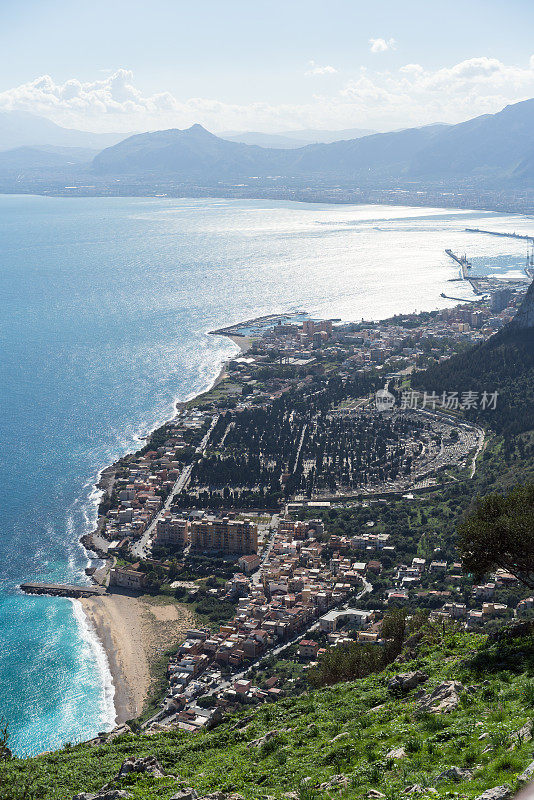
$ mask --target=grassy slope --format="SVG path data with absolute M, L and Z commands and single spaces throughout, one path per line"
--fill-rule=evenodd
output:
M 0 797 L 15 800 L 20 796 L 15 787 L 29 774 L 36 776 L 38 800 L 69 800 L 76 792 L 95 790 L 111 779 L 127 756 L 155 755 L 168 773 L 179 776 L 201 794 L 216 790 L 239 792 L 247 798 L 282 797 L 284 792 L 295 790 L 308 800 L 329 795 L 302 788 L 302 779 L 310 777 L 314 786 L 341 772 L 350 777 L 349 790 L 337 796 L 349 798 L 365 797 L 370 788 L 379 790 L 390 800 L 401 796 L 405 788 L 415 784 L 438 789 L 434 797 L 475 797 L 486 789 L 507 782 L 513 787 L 517 775 L 532 761 L 532 744 L 524 743 L 510 750 L 515 732 L 534 715 L 534 682 L 530 682 L 534 658 L 534 636 L 506 645 L 484 645 L 484 636 L 437 628 L 419 645 L 416 656 L 384 673 L 254 709 L 248 725 L 237 727 L 235 718 L 210 731 L 192 735 L 180 733 L 122 737 L 110 744 L 97 747 L 80 745 L 34 759 L 6 762 L 0 768 Z M 431 688 L 444 679 L 457 679 L 477 690 L 464 693 L 459 709 L 447 715 L 419 715 L 412 691 L 405 699 L 390 697 L 385 686 L 389 675 L 412 668 L 423 669 L 431 676 L 427 686 Z M 174 780 L 139 777 L 122 781 L 136 800 L 168 799 L 178 788 Z M 457 783 L 436 780 L 440 773 L 452 765 L 476 769 L 473 781 Z M 250 743 L 273 729 L 280 733 L 265 747 L 253 747 Z M 408 755 L 397 763 L 386 759 L 387 751 L 403 746 Z
M 486 341 L 420 373 L 414 374 L 412 384 L 417 388 L 435 392 L 439 395 L 443 392 L 458 391 L 460 396 L 466 391 L 472 390 L 481 393 L 499 391 L 497 410 L 474 410 L 466 412 L 466 417 L 505 435 L 515 435 L 534 429 L 534 330 L 520 331 L 507 327 Z

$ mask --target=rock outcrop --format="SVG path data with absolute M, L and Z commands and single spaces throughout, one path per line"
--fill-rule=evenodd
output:
M 510 787 L 506 785 L 502 785 L 487 790 L 475 799 L 478 800 L 505 800 L 511 795 L 511 791 Z
M 465 780 L 472 780 L 474 774 L 473 771 L 467 768 L 460 768 L 456 766 L 453 766 L 439 775 L 437 780 L 452 780 L 458 782 Z
M 413 672 L 401 673 L 394 676 L 388 683 L 388 690 L 393 693 L 405 693 L 418 686 L 428 680 L 428 675 L 420 671 L 415 671 Z
M 445 681 L 440 684 L 429 694 L 425 694 L 419 704 L 419 710 L 434 713 L 447 713 L 457 708 L 460 698 L 460 694 L 464 689 L 463 685 L 457 681 Z
M 512 324 L 513 328 L 524 329 L 534 328 L 534 280 L 530 286 L 524 298 L 522 303 L 517 312 Z
M 396 748 L 389 751 L 386 755 L 386 759 L 395 760 L 405 758 L 407 754 L 404 748 Z
M 165 774 L 161 766 L 155 757 L 151 756 L 143 758 L 137 758 L 131 757 L 125 760 L 121 766 L 117 778 L 120 778 L 131 773 L 147 773 L 157 778 L 164 777 Z

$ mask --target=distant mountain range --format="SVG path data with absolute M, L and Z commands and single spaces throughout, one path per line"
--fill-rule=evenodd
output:
M 0 111 L 0 151 L 27 146 L 32 147 L 53 146 L 87 148 L 99 151 L 124 139 L 124 134 L 101 134 L 75 130 L 62 127 L 43 117 L 22 111 Z
M 532 188 L 534 183 L 534 99 L 508 106 L 496 114 L 481 116 L 457 125 L 438 124 L 385 133 L 366 133 L 360 129 L 334 132 L 302 130 L 276 135 L 256 133 L 233 135 L 233 140 L 214 135 L 198 124 L 185 130 L 171 129 L 133 135 L 121 140 L 119 134 L 94 134 L 62 128 L 47 120 L 20 112 L 0 112 L 0 175 L 18 183 L 20 178 L 40 181 L 71 179 L 90 173 L 101 182 L 121 176 L 148 186 L 155 180 L 212 187 L 220 183 L 241 183 L 253 178 L 271 184 L 272 180 L 299 185 L 362 187 L 369 186 L 463 186 L 510 190 Z M 339 140 L 297 146 L 299 137 L 337 135 Z M 8 149 L 9 142 L 18 146 Z
M 251 145 L 256 145 L 267 148 L 294 149 L 316 143 L 330 143 L 336 141 L 360 138 L 377 132 L 375 130 L 355 128 L 335 131 L 315 129 L 307 129 L 270 134 L 259 132 L 238 132 L 232 131 L 219 134 L 220 138 Z
M 337 179 L 356 179 L 362 175 L 368 178 L 370 169 L 379 176 L 407 173 L 412 160 L 446 126 L 432 126 L 391 133 L 370 135 L 359 139 L 344 140 L 332 143 L 308 145 L 297 149 L 272 149 L 221 139 L 197 124 L 185 130 L 174 129 L 135 135 L 103 151 L 94 158 L 93 165 L 95 172 L 101 175 L 159 175 L 174 176 L 183 180 L 241 180 L 250 176 L 261 177 L 277 175 L 291 178 L 316 175 Z
M 87 165 L 99 153 L 98 149 L 78 147 L 46 146 L 34 147 L 25 146 L 3 151 L 0 151 L 0 171 L 21 170 L 36 170 L 73 167 L 77 165 Z
M 297 148 L 273 149 L 217 137 L 197 124 L 185 130 L 174 129 L 132 136 L 98 154 L 93 161 L 93 170 L 100 175 L 165 176 L 186 182 L 240 180 L 250 177 L 279 176 L 290 179 L 315 177 L 345 183 L 375 180 L 394 180 L 415 182 L 474 181 L 488 185 L 503 183 L 508 187 L 529 184 L 534 171 L 534 99 L 505 107 L 500 113 L 481 116 L 467 122 L 454 125 L 439 124 L 327 143 L 312 144 Z

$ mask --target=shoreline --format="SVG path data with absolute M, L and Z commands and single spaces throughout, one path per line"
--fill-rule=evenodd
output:
M 223 192 L 218 193 L 213 189 L 203 194 L 189 191 L 171 191 L 163 194 L 144 191 L 117 193 L 110 195 L 107 191 L 95 192 L 52 190 L 43 189 L 39 191 L 37 187 L 29 187 L 25 190 L 18 187 L 14 189 L 0 186 L 0 196 L 7 197 L 18 196 L 57 199 L 108 199 L 179 200 L 275 201 L 309 205 L 354 206 L 391 206 L 436 209 L 442 211 L 454 210 L 495 214 L 514 214 L 530 217 L 534 216 L 534 204 L 525 210 L 523 203 L 531 201 L 521 197 L 511 197 L 507 200 L 509 207 L 496 207 L 495 199 L 488 199 L 487 204 L 480 200 L 472 205 L 473 199 L 470 194 L 465 197 L 466 206 L 457 204 L 463 202 L 461 192 L 455 191 L 461 196 L 454 201 L 449 202 L 442 197 L 436 198 L 428 198 L 410 197 L 409 201 L 397 196 L 393 197 L 384 196 L 379 198 L 366 196 L 347 198 L 332 197 L 326 189 L 325 197 L 304 196 L 305 189 L 296 190 L 303 193 L 296 197 L 294 192 L 288 193 L 280 192 L 278 196 L 257 191 L 239 193 Z M 388 186 L 375 189 L 368 189 L 368 193 L 392 191 Z M 481 192 L 492 191 L 481 188 Z
M 106 655 L 114 691 L 113 702 L 115 713 L 114 727 L 142 715 L 155 678 L 154 667 L 165 651 L 179 643 L 192 623 L 192 615 L 186 608 L 170 601 L 166 604 L 153 603 L 150 598 L 124 593 L 114 593 L 79 600 L 85 617 L 102 646 Z
M 115 714 L 115 727 L 141 715 L 152 685 L 151 662 L 147 647 L 158 650 L 156 629 L 160 629 L 159 621 L 151 620 L 147 609 L 148 604 L 142 597 L 117 592 L 89 598 L 81 598 L 79 602 L 87 623 L 104 650 L 114 692 L 112 700 Z M 106 576 L 112 559 L 97 543 L 103 519 L 99 512 L 102 501 L 113 486 L 116 466 L 120 460 L 136 451 L 128 451 L 115 462 L 104 466 L 99 472 L 93 489 L 99 495 L 95 498 L 97 519 L 94 529 L 79 538 L 79 542 L 86 552 L 90 563 L 95 556 L 104 561 L 104 565 L 90 575 L 91 583 L 97 583 L 98 572 Z M 234 358 L 247 352 L 252 345 L 252 338 L 209 331 L 205 335 L 219 335 L 229 339 L 239 348 L 239 352 L 224 359 L 218 373 L 208 387 L 185 401 L 173 400 L 174 409 L 179 410 L 211 391 L 227 377 L 226 365 Z M 170 420 L 166 419 L 152 429 L 143 441 L 148 442 L 155 431 Z M 194 623 L 191 615 L 183 608 L 183 616 L 189 621 L 183 632 Z M 179 627 L 176 632 L 174 644 L 178 644 Z M 170 603 L 167 609 L 177 607 Z

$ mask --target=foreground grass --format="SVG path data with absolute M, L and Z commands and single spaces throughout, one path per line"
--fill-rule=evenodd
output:
M 304 800 L 332 797 L 363 799 L 372 788 L 391 800 L 396 800 L 415 784 L 421 787 L 420 795 L 435 798 L 447 797 L 474 798 L 489 788 L 506 783 L 515 790 L 517 776 L 532 760 L 533 743 L 514 737 L 526 722 L 534 718 L 534 639 L 532 632 L 514 640 L 486 643 L 485 637 L 452 630 L 429 630 L 403 663 L 394 665 L 385 672 L 353 683 L 341 684 L 252 710 L 248 709 L 213 730 L 192 735 L 177 732 L 147 736 L 125 736 L 95 748 L 84 743 L 29 760 L 15 759 L 0 764 L 0 798 L 7 800 L 69 800 L 80 791 L 95 791 L 114 777 L 125 757 L 155 755 L 165 770 L 196 789 L 200 795 L 216 790 L 241 793 L 245 798 L 280 797 L 291 790 Z M 414 690 L 404 697 L 391 697 L 386 682 L 396 672 L 422 668 L 430 677 L 425 689 L 430 690 L 443 680 L 459 680 L 466 688 L 457 709 L 448 714 L 420 714 Z M 129 790 L 135 800 L 168 800 L 178 788 L 174 779 L 125 778 L 118 786 Z M 456 783 L 438 777 L 452 765 L 473 770 L 473 779 Z M 348 777 L 348 787 L 340 791 L 316 788 L 338 773 Z M 394 748 L 404 748 L 406 756 L 397 760 L 385 756 Z M 255 745 L 254 741 L 274 731 L 265 744 Z M 27 781 L 31 787 L 25 795 L 23 787 Z

